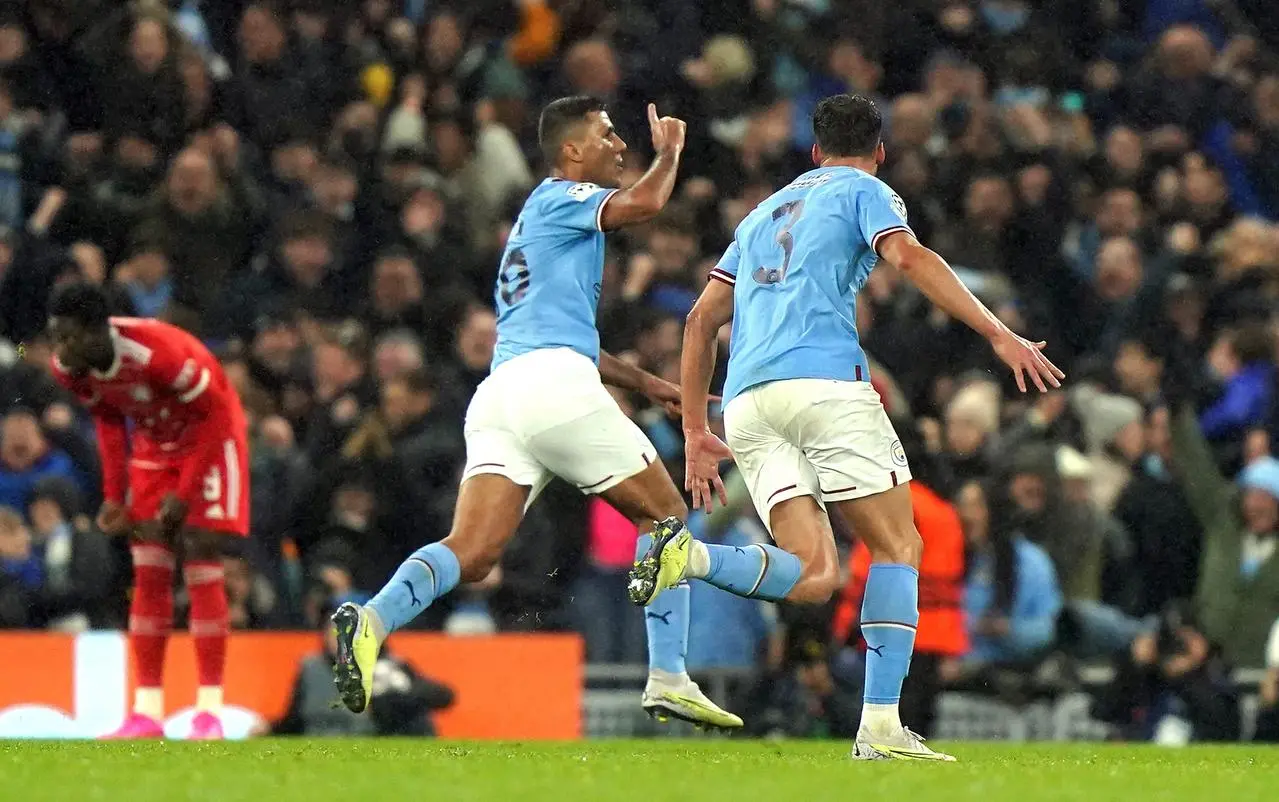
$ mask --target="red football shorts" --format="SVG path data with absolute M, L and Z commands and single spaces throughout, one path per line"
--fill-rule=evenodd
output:
M 188 506 L 187 527 L 246 537 L 249 532 L 249 471 L 247 446 L 243 439 L 232 437 L 223 442 L 218 458 L 208 465 L 201 468 L 203 479 L 189 496 L 182 499 Z M 164 498 L 177 490 L 183 466 L 182 459 L 148 459 L 130 459 L 128 510 L 131 519 L 136 522 L 154 520 L 158 515 Z

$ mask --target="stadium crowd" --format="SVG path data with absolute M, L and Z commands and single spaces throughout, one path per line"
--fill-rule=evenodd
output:
M 497 258 L 525 193 L 542 175 L 535 142 L 538 106 L 566 93 L 599 95 L 630 147 L 628 181 L 646 164 L 644 102 L 688 121 L 688 146 L 676 201 L 641 233 L 611 236 L 600 314 L 605 346 L 676 382 L 683 319 L 739 219 L 808 165 L 810 111 L 821 96 L 848 91 L 876 97 L 887 118 L 885 179 L 905 200 L 913 227 L 1007 323 L 1041 340 L 1069 376 L 1066 391 L 1022 398 L 979 338 L 936 312 L 887 267 L 874 272 L 856 309 L 874 380 L 912 459 L 918 525 L 925 539 L 918 652 L 906 695 L 928 705 L 942 686 L 977 687 L 1015 699 L 1068 680 L 1075 660 L 1111 661 L 1117 676 L 1094 710 L 1123 734 L 1143 738 L 1166 711 L 1179 709 L 1201 739 L 1239 735 L 1233 668 L 1266 668 L 1259 737 L 1279 737 L 1279 410 L 1274 393 L 1279 327 L 1279 20 L 1264 0 L 982 0 L 363 0 L 170 0 L 10 0 L 0 17 L 0 626 L 76 629 L 124 624 L 128 550 L 91 528 L 100 493 L 91 426 L 49 379 L 44 303 L 58 283 L 83 278 L 108 287 L 121 314 L 165 317 L 213 343 L 240 391 L 251 420 L 253 540 L 226 564 L 236 628 L 311 627 L 335 601 L 368 595 L 413 548 L 447 534 L 462 452 L 461 413 L 492 358 L 496 322 L 490 301 Z M 623 593 L 636 530 L 608 507 L 560 484 L 538 502 L 499 570 L 429 609 L 421 625 L 456 632 L 579 629 L 592 662 L 643 662 L 643 622 Z M 845 531 L 849 586 L 829 609 L 775 609 L 697 584 L 689 667 L 756 668 L 763 679 L 748 695 L 761 727 L 799 735 L 855 728 L 859 675 L 855 614 L 868 560 Z M 740 543 L 765 536 L 738 482 L 728 508 L 690 522 L 699 536 Z M 617 396 L 680 476 L 681 427 L 639 399 Z

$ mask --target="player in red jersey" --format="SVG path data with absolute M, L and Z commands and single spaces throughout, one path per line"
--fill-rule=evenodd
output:
M 228 622 L 228 609 L 221 558 L 229 537 L 247 537 L 249 525 L 249 497 L 246 422 L 240 400 L 214 356 L 192 335 L 172 325 L 152 320 L 108 317 L 108 300 L 96 286 L 74 283 L 60 288 L 50 303 L 50 329 L 54 344 L 53 373 L 89 408 L 96 425 L 104 479 L 104 503 L 97 522 L 106 534 L 131 533 L 134 585 L 128 635 L 138 683 L 132 712 L 120 729 L 107 738 L 161 737 L 164 712 L 162 682 L 166 642 L 172 625 L 175 555 L 180 555 L 190 603 L 190 631 L 194 641 L 199 685 L 191 738 L 222 738 L 220 715 Z

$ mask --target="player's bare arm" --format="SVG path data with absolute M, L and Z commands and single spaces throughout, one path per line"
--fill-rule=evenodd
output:
M 679 416 L 681 409 L 680 391 L 678 387 L 630 363 L 601 350 L 599 364 L 601 380 L 604 384 L 632 392 L 638 392 L 661 406 L 672 416 Z
M 127 476 L 122 458 L 127 452 L 127 431 L 125 418 L 113 409 L 94 403 L 89 405 L 95 426 L 99 455 L 102 467 L 104 500 L 96 520 L 98 528 L 109 537 L 128 534 L 132 524 L 124 499 L 127 486 Z
M 1046 342 L 1032 342 L 1014 333 L 971 293 L 941 256 L 922 245 L 908 231 L 900 231 L 884 236 L 879 245 L 879 256 L 901 271 L 932 303 L 986 338 L 999 358 L 1013 370 L 1019 391 L 1025 392 L 1027 374 L 1039 392 L 1047 392 L 1048 387 L 1058 387 L 1065 374 L 1042 353 Z
M 655 104 L 648 104 L 648 115 L 655 157 L 647 172 L 632 186 L 616 193 L 606 202 L 601 217 L 601 228 L 607 231 L 647 221 L 658 215 L 665 206 L 674 189 L 681 154 L 684 146 L 686 129 L 685 122 L 673 117 L 658 117 Z
M 732 320 L 734 295 L 733 287 L 722 282 L 711 280 L 687 317 L 681 359 L 681 395 L 683 399 L 683 420 L 686 460 L 685 487 L 691 493 L 693 508 L 698 509 L 704 505 L 709 511 L 713 506 L 713 497 L 717 495 L 722 505 L 729 502 L 718 468 L 720 462 L 732 458 L 728 447 L 709 429 L 707 412 L 710 383 L 715 364 L 716 352 L 715 342 L 718 330 Z

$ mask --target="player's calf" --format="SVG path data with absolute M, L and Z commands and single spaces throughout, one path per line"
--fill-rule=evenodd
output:
M 455 531 L 438 544 L 453 554 L 458 564 L 459 576 L 462 583 L 478 582 L 484 580 L 500 562 L 505 544 L 504 538 L 501 542 L 490 533 L 471 531 Z
M 388 582 L 364 607 L 349 603 L 341 605 L 332 618 L 337 645 L 334 680 L 344 704 L 355 713 L 363 712 L 371 699 L 373 673 L 382 644 L 390 633 L 406 625 L 436 600 L 451 591 L 460 581 L 477 581 L 487 576 L 518 526 L 530 489 L 498 474 L 479 474 L 466 479 L 460 488 L 452 532 L 443 540 L 417 549 L 400 566 Z
M 918 619 L 918 566 L 922 553 L 922 541 L 914 525 L 911 498 L 908 485 L 899 485 L 885 492 L 859 499 L 841 502 L 836 505 L 837 511 L 867 545 L 873 560 L 866 583 L 861 614 L 861 630 L 867 646 L 863 712 L 859 742 L 869 738 L 873 741 L 902 736 L 904 729 L 897 709 L 912 655 Z
M 661 570 L 656 578 L 654 594 L 684 578 L 700 579 L 740 596 L 775 601 L 785 600 L 803 603 L 821 603 L 827 601 L 838 586 L 837 554 L 824 513 L 811 497 L 803 496 L 782 502 L 774 507 L 770 522 L 776 544 L 755 544 L 744 547 L 705 543 L 686 538 L 669 540 L 659 554 L 650 554 L 648 560 L 639 562 L 632 574 L 632 599 L 643 603 L 641 591 L 647 589 L 634 581 L 645 579 L 645 567 L 660 558 Z M 679 565 L 679 576 L 670 576 L 669 566 Z M 651 551 L 664 544 L 656 543 Z
M 838 557 L 828 519 L 824 511 L 811 496 L 800 496 L 779 503 L 770 510 L 770 528 L 777 546 L 796 557 L 800 563 L 801 575 L 785 598 L 789 601 L 798 603 L 821 604 L 827 602 L 839 587 Z
M 173 584 L 175 561 L 173 552 L 166 545 L 135 539 L 131 546 L 134 579 L 129 618 L 129 641 L 137 686 L 134 699 L 132 727 L 127 721 L 125 729 L 139 731 L 146 730 L 155 736 L 164 715 L 163 682 L 165 654 L 173 617 Z
M 489 575 L 519 524 L 530 489 L 498 474 L 480 474 L 465 480 L 460 489 L 451 533 L 444 540 L 419 548 L 406 559 L 387 583 L 364 608 L 379 644 L 385 639 L 386 635 L 407 624 L 440 597 L 451 591 L 460 582 L 480 581 Z
M 222 690 L 230 625 L 223 558 L 228 535 L 200 529 L 188 529 L 182 532 L 183 576 L 190 603 L 189 628 L 195 651 L 198 682 L 196 705 L 197 712 L 193 727 L 195 734 L 203 739 L 220 737 L 223 694 Z

